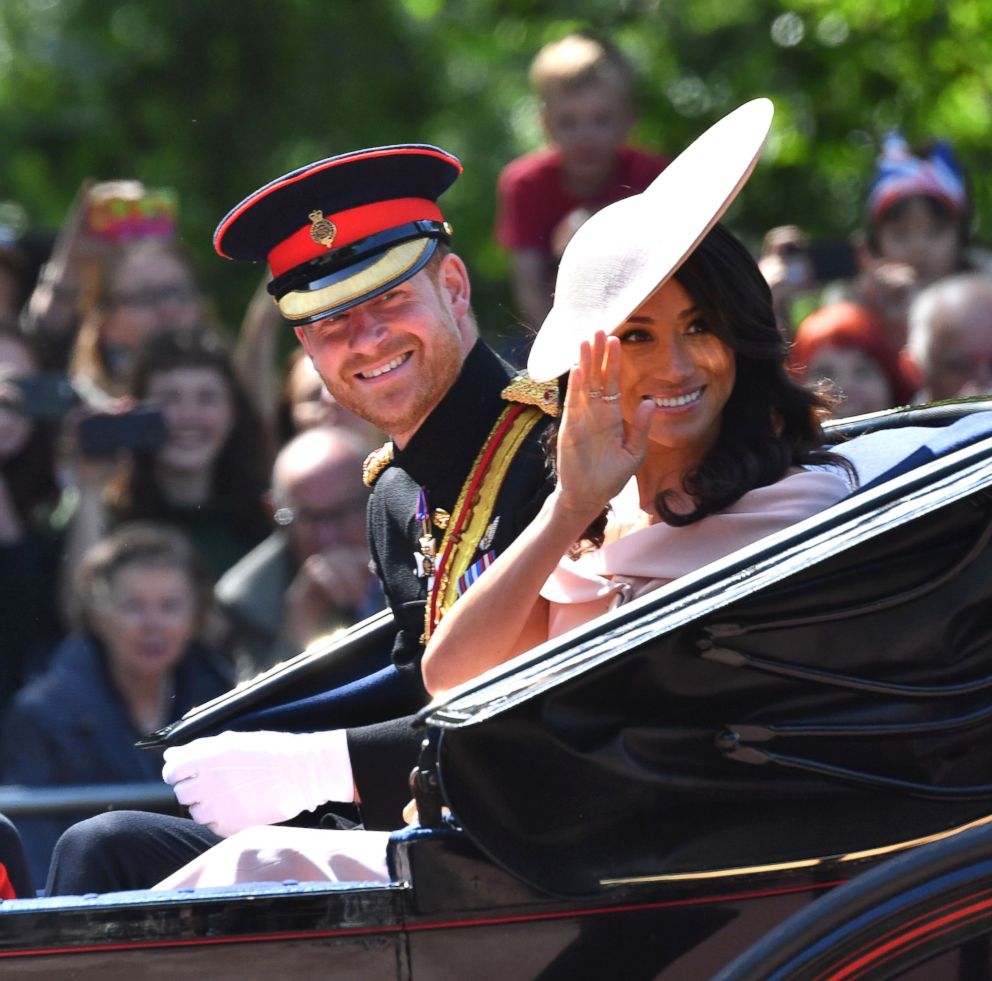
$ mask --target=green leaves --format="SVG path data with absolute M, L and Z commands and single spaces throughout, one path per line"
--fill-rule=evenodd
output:
M 725 111 L 757 95 L 769 95 L 779 108 L 767 153 L 730 220 L 753 243 L 772 225 L 796 221 L 817 238 L 844 239 L 857 223 L 880 136 L 897 125 L 913 140 L 936 134 L 951 139 L 971 176 L 980 232 L 989 226 L 992 190 L 984 179 L 992 164 L 992 5 L 985 0 L 458 0 L 365 0 L 360 4 L 309 0 L 5 0 L 0 5 L 0 197 L 21 204 L 34 224 L 56 226 L 83 178 L 133 177 L 179 190 L 180 227 L 229 323 L 237 324 L 258 273 L 215 258 L 209 244 L 215 222 L 243 195 L 279 174 L 321 156 L 388 142 L 435 141 L 463 157 L 466 173 L 447 196 L 458 247 L 473 267 L 477 306 L 486 329 L 512 329 L 503 255 L 492 243 L 496 175 L 507 160 L 541 143 L 539 116 L 525 73 L 540 45 L 578 27 L 591 26 L 613 36 L 640 69 L 639 117 L 634 136 L 642 145 L 675 154 Z

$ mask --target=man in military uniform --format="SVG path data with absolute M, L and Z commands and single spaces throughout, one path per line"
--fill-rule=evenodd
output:
M 70 829 L 55 851 L 49 893 L 147 887 L 240 827 L 282 821 L 329 801 L 359 801 L 366 828 L 398 828 L 419 738 L 406 716 L 426 703 L 418 666 L 424 643 L 442 614 L 535 515 L 551 486 L 542 443 L 557 393 L 517 378 L 481 340 L 470 303 L 470 281 L 463 261 L 449 249 L 451 230 L 435 202 L 462 170 L 457 159 L 434 146 L 408 145 L 365 150 L 321 161 L 269 183 L 237 205 L 219 225 L 213 242 L 222 257 L 268 262 L 273 276 L 269 290 L 337 402 L 389 433 L 390 441 L 366 462 L 364 478 L 370 486 L 369 535 L 374 563 L 398 628 L 392 654 L 395 670 L 381 714 L 366 725 L 323 732 L 228 732 L 167 751 L 166 776 L 196 822 L 124 811 L 103 815 Z M 292 713 L 278 710 L 265 716 L 271 727 L 293 728 Z

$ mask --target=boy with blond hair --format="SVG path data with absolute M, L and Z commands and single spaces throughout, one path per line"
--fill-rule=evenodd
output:
M 503 169 L 498 182 L 497 241 L 511 252 L 511 280 L 518 314 L 529 327 L 539 327 L 551 306 L 552 285 L 558 261 L 567 241 L 586 218 L 603 206 L 644 190 L 669 161 L 626 144 L 635 116 L 633 102 L 634 75 L 630 64 L 612 41 L 586 33 L 574 33 L 543 47 L 532 62 L 528 79 L 541 104 L 541 119 L 550 146 L 517 158 Z

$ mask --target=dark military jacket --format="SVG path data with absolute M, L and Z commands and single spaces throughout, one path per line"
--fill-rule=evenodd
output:
M 393 461 L 376 481 L 369 505 L 369 545 L 387 602 L 400 626 L 393 649 L 393 662 L 402 669 L 413 668 L 419 674 L 427 580 L 417 574 L 415 560 L 421 529 L 416 517 L 419 491 L 423 488 L 430 513 L 440 509 L 450 515 L 480 450 L 507 402 L 500 395 L 512 377 L 506 365 L 481 341 L 470 351 L 458 380 L 403 450 L 395 450 Z M 519 449 L 499 494 L 493 516 L 500 518 L 489 548 L 500 554 L 535 516 L 552 485 L 548 479 L 543 438 L 546 427 L 540 424 Z M 443 530 L 432 525 L 436 545 L 440 551 Z
M 369 505 L 370 550 L 385 596 L 399 627 L 392 650 L 393 661 L 407 680 L 405 711 L 413 713 L 428 701 L 420 676 L 427 580 L 417 574 L 415 555 L 419 548 L 418 498 L 422 487 L 430 514 L 440 508 L 450 515 L 480 451 L 507 402 L 500 395 L 513 376 L 511 369 L 480 340 L 469 354 L 453 387 L 376 481 Z M 408 778 L 422 736 L 405 717 L 390 722 L 349 730 L 349 747 L 366 827 L 397 828 L 403 803 L 409 799 Z M 486 550 L 500 554 L 536 515 L 553 485 L 546 460 L 545 439 L 550 419 L 546 417 L 534 427 L 518 449 L 496 499 L 492 517 L 499 519 Z M 434 527 L 435 542 L 440 550 L 443 531 Z

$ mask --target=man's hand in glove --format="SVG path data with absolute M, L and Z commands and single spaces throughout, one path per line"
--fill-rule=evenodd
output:
M 195 740 L 187 745 L 166 749 L 163 779 L 173 787 L 178 802 L 188 807 L 192 818 L 225 838 L 250 826 L 278 823 L 328 801 L 354 801 L 354 786 L 345 730 L 298 734 L 268 731 L 230 732 Z

